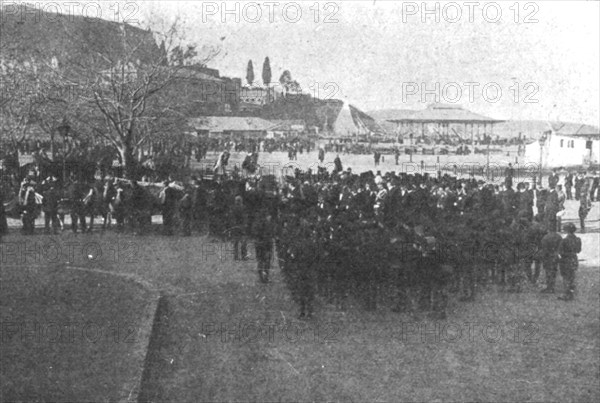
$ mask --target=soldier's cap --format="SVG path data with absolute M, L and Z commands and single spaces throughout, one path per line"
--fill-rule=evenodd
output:
M 566 223 L 563 227 L 564 230 L 571 233 L 576 231 L 576 226 L 572 223 Z

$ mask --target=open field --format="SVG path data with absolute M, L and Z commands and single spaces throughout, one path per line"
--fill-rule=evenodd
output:
M 505 294 L 493 286 L 480 290 L 474 303 L 452 301 L 446 322 L 386 311 L 366 312 L 350 307 L 345 313 L 321 302 L 314 321 L 296 321 L 297 312 L 276 266 L 271 285 L 258 283 L 254 261 L 233 262 L 230 245 L 199 236 L 188 238 L 168 238 L 152 235 L 137 237 L 109 232 L 86 235 L 67 232 L 58 237 L 44 236 L 23 237 L 14 229 L 2 240 L 3 278 L 8 270 L 25 270 L 36 278 L 53 278 L 52 263 L 133 275 L 165 293 L 154 330 L 142 387 L 142 400 L 161 401 L 562 401 L 597 401 L 600 396 L 599 372 L 600 334 L 599 206 L 596 202 L 588 218 L 589 233 L 581 234 L 583 250 L 577 277 L 578 289 L 575 302 L 565 304 L 553 295 L 538 294 L 539 287 L 528 285 L 522 294 Z M 7 245 L 43 245 L 52 239 L 62 248 L 60 260 L 40 254 L 18 255 L 20 260 L 6 254 Z M 52 315 L 53 304 L 45 306 L 44 294 L 31 294 L 33 306 L 20 306 L 23 319 Z M 77 350 L 66 353 L 52 349 L 44 353 L 61 364 L 66 376 L 81 364 Z M 125 302 L 96 313 L 98 320 L 121 322 L 133 321 Z M 116 348 L 99 350 L 94 357 L 101 363 L 113 362 L 124 366 L 129 357 Z M 32 393 L 29 380 L 12 371 L 2 376 Z M 37 352 L 23 348 L 27 363 L 44 373 L 44 361 L 34 365 Z M 568 201 L 566 221 L 575 221 L 577 203 Z M 79 307 L 61 307 L 60 316 L 77 314 Z M 53 282 L 69 284 L 75 294 L 79 286 L 56 276 Z M 2 317 L 6 317 L 7 304 L 2 302 Z M 73 253 L 67 253 L 69 244 L 75 244 Z
M 489 157 L 485 154 L 455 155 L 426 155 L 418 154 L 412 155 L 400 154 L 397 166 L 393 154 L 383 155 L 383 160 L 379 166 L 375 166 L 373 154 L 347 154 L 339 153 L 345 171 L 349 166 L 355 174 L 371 170 L 375 173 L 379 170 L 383 173 L 390 171 L 412 173 L 427 173 L 433 177 L 439 171 L 467 179 L 473 168 L 486 168 Z M 289 161 L 287 152 L 260 153 L 258 163 L 262 166 L 262 174 L 287 175 L 292 175 L 295 168 L 303 170 L 312 169 L 314 173 L 320 165 L 327 168 L 330 172 L 333 168 L 336 152 L 327 152 L 323 164 L 319 163 L 317 150 L 309 153 L 298 154 L 296 161 Z M 489 177 L 476 177 L 495 183 L 501 183 L 504 179 L 504 171 L 508 163 L 512 163 L 516 171 L 517 179 L 531 181 L 531 172 L 538 172 L 539 161 L 528 161 L 522 156 L 517 156 L 516 147 L 507 147 L 501 152 L 494 152 L 489 155 L 490 170 Z M 192 161 L 192 169 L 212 169 L 220 154 L 216 152 L 209 152 L 206 158 L 199 162 Z M 241 168 L 246 152 L 232 152 L 229 162 L 228 171 L 236 167 Z M 456 164 L 458 170 L 455 175 L 453 169 Z

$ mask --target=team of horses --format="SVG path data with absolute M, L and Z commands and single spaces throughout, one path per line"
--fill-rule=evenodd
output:
M 101 218 L 101 225 L 102 229 L 110 228 L 114 220 L 118 228 L 133 220 L 151 222 L 152 215 L 161 214 L 161 201 L 159 195 L 163 188 L 161 184 L 147 184 L 143 183 L 139 185 L 139 195 L 134 204 L 133 197 L 134 189 L 128 181 L 117 182 L 109 181 L 98 182 L 93 184 L 71 183 L 66 186 L 65 192 L 61 192 L 61 188 L 55 190 L 59 193 L 57 213 L 62 223 L 65 216 L 69 215 L 73 218 L 85 219 L 87 231 L 92 231 L 97 218 Z M 21 217 L 23 207 L 19 200 L 18 192 L 5 191 L 4 209 L 7 217 L 17 219 Z M 81 194 L 85 195 L 82 200 L 75 200 L 69 197 L 70 191 L 69 186 L 79 186 Z M 51 183 L 43 183 L 35 189 L 43 197 L 49 197 Z M 36 207 L 36 217 L 45 209 L 43 203 L 39 203 Z M 176 189 L 177 194 L 182 194 L 182 190 Z
M 84 221 L 86 231 L 92 231 L 99 219 L 100 226 L 104 231 L 116 223 L 117 229 L 121 229 L 127 226 L 150 225 L 154 215 L 162 215 L 165 207 L 161 193 L 166 189 L 163 183 L 138 182 L 135 189 L 130 181 L 122 179 L 111 179 L 102 181 L 98 180 L 92 183 L 87 183 L 76 181 L 68 183 L 64 186 L 57 182 L 44 182 L 35 185 L 35 191 L 44 198 L 50 197 L 50 188 L 53 187 L 58 195 L 57 212 L 60 221 L 64 224 L 64 217 L 68 215 L 74 220 Z M 221 181 L 203 180 L 196 186 L 190 188 L 194 219 L 206 222 L 211 233 L 222 236 L 227 230 L 226 218 L 228 205 L 233 205 L 234 196 L 245 193 L 244 181 L 226 179 Z M 19 204 L 19 190 L 4 191 L 4 205 L 6 216 L 15 219 L 20 219 L 25 206 Z M 176 224 L 181 221 L 179 205 L 186 191 L 182 185 L 171 184 L 176 202 L 172 211 Z M 275 179 L 271 174 L 261 178 L 256 185 L 260 188 L 273 188 Z M 36 206 L 36 218 L 45 210 L 43 203 Z M 82 197 L 77 200 L 70 196 L 74 193 Z

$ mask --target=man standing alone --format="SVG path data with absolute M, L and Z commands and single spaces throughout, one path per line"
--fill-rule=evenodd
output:
M 543 293 L 554 293 L 556 275 L 558 268 L 558 248 L 563 238 L 555 231 L 550 231 L 541 239 L 541 255 L 543 267 L 546 274 L 546 288 L 541 291 Z
M 258 216 L 257 216 L 254 228 L 255 244 L 255 250 L 258 268 L 257 266 L 260 281 L 267 284 L 269 280 L 270 265 L 272 254 L 272 245 L 274 233 L 274 226 L 271 214 L 264 208 Z
M 573 176 L 572 172 L 568 172 L 568 173 L 565 178 L 564 183 L 565 188 L 566 192 L 566 196 L 567 200 L 572 200 L 573 198 L 572 194 L 573 180 Z
M 567 223 L 564 228 L 568 235 L 559 243 L 558 252 L 560 256 L 560 271 L 564 281 L 566 290 L 564 295 L 558 298 L 561 300 L 566 301 L 570 301 L 574 299 L 575 285 L 575 275 L 578 265 L 578 261 L 577 254 L 581 252 L 581 239 L 574 235 L 576 229 L 575 225 L 571 223 Z

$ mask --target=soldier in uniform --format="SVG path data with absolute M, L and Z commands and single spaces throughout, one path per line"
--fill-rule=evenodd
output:
M 130 209 L 131 219 L 130 224 L 134 234 L 142 235 L 145 231 L 147 220 L 147 215 L 149 212 L 148 198 L 144 189 L 139 185 L 137 181 L 133 180 L 130 182 L 132 191 L 130 203 L 126 206 Z
M 201 183 L 197 178 L 193 177 L 192 178 L 191 194 L 192 198 L 193 220 L 193 225 L 196 230 L 202 234 L 205 233 L 205 229 L 207 208 L 207 192 L 204 183 Z
M 472 221 L 468 225 L 462 226 L 455 236 L 457 243 L 458 250 L 455 250 L 454 263 L 457 267 L 457 279 L 461 289 L 461 294 L 460 301 L 474 301 L 476 291 L 477 269 L 479 259 L 476 252 L 480 249 L 479 246 L 480 240 L 476 233 L 477 227 L 477 223 Z M 460 257 L 459 261 L 455 260 L 457 256 Z
M 563 237 L 555 231 L 550 231 L 541 239 L 541 257 L 544 270 L 546 274 L 546 287 L 540 292 L 545 293 L 554 293 L 556 275 L 558 268 L 558 249 Z
M 46 188 L 43 193 L 43 201 L 42 208 L 44 212 L 45 226 L 45 232 L 50 234 L 50 222 L 52 225 L 52 230 L 54 234 L 58 234 L 58 228 L 60 227 L 58 215 L 58 205 L 60 198 L 59 192 L 56 188 L 57 183 L 56 178 L 47 178 Z
M 318 159 L 321 164 L 323 163 L 325 156 L 325 150 L 323 148 L 319 148 L 318 153 Z
M 533 195 L 529 192 L 525 183 L 520 183 L 517 185 L 518 193 L 518 214 L 524 214 L 529 221 L 533 220 Z
M 557 217 L 556 215 L 559 211 L 560 206 L 558 192 L 557 194 L 556 188 L 550 188 L 549 192 L 546 199 L 544 211 L 544 215 L 546 228 L 550 231 L 557 231 Z
M 559 180 L 559 177 L 556 171 L 556 169 L 553 169 L 551 174 L 548 178 L 548 187 L 551 189 L 555 188 L 558 184 Z
M 19 193 L 19 201 L 22 207 L 22 213 L 23 233 L 26 235 L 33 235 L 34 231 L 35 223 L 36 207 L 35 190 L 33 181 L 26 179 L 22 184 L 21 189 Z
M 585 220 L 588 214 L 591 209 L 591 202 L 589 198 L 589 180 L 586 180 L 582 183 L 579 200 L 580 204 L 578 212 L 579 220 L 580 218 L 580 223 L 581 233 L 585 233 Z
M 509 249 L 505 255 L 505 263 L 507 266 L 506 278 L 509 287 L 507 291 L 519 293 L 521 290 L 522 283 L 524 276 L 524 266 L 522 257 L 523 249 L 523 245 L 525 245 L 525 235 L 527 231 L 528 223 L 527 219 L 523 217 L 520 219 L 514 219 L 509 228 L 508 234 L 504 234 L 504 236 L 508 235 L 510 238 L 506 240 L 506 245 Z
M 573 176 L 572 172 L 568 172 L 568 173 L 565 178 L 564 183 L 565 188 L 566 192 L 566 199 L 568 200 L 572 200 L 573 198 L 572 194 L 573 180 Z
M 184 195 L 179 201 L 179 212 L 180 214 L 182 235 L 188 237 L 186 236 L 191 236 L 191 232 L 193 217 L 193 211 L 192 190 L 190 186 L 186 186 L 184 190 Z
M 581 239 L 574 235 L 576 229 L 575 225 L 571 223 L 566 223 L 563 229 L 567 232 L 567 236 L 561 240 L 558 249 L 560 269 L 561 275 L 565 284 L 565 294 L 558 299 L 568 301 L 574 300 L 575 284 L 575 275 L 578 265 L 578 261 L 577 254 L 581 252 Z
M 527 229 L 525 235 L 526 245 L 524 245 L 525 249 L 523 254 L 523 258 L 526 274 L 528 279 L 532 284 L 536 284 L 539 277 L 542 263 L 542 254 L 540 250 L 542 240 L 547 232 L 545 226 L 539 222 L 539 216 L 536 216 L 536 218 Z
M 513 178 L 515 174 L 515 171 L 513 167 L 512 168 L 512 163 L 509 163 L 508 166 L 505 171 L 505 185 L 507 189 L 508 189 L 512 188 L 513 184 Z
M 237 195 L 235 198 L 234 205 L 231 212 L 231 235 L 233 239 L 234 255 L 234 260 L 247 260 L 247 244 L 246 233 L 248 222 L 246 209 L 244 205 L 242 196 Z
M 542 221 L 542 222 L 546 222 L 546 217 L 545 210 L 546 200 L 548 197 L 548 193 L 547 189 L 543 188 L 540 187 L 540 188 L 536 190 L 536 206 L 538 213 L 537 215 L 539 216 Z
M 272 253 L 274 229 L 272 216 L 268 210 L 263 209 L 256 218 L 254 224 L 255 248 L 257 263 L 258 274 L 261 282 L 265 283 L 269 283 L 269 276 Z
M 585 180 L 584 176 L 582 172 L 579 172 L 575 178 L 575 185 L 574 183 L 575 191 L 575 200 L 579 201 L 580 199 L 581 193 L 581 189 L 585 181 Z
M 437 249 L 437 240 L 433 237 L 423 237 L 421 244 L 421 257 L 418 262 L 418 271 L 421 276 L 421 306 L 425 309 L 431 309 L 431 316 L 433 319 L 442 320 L 446 319 L 448 300 L 447 288 L 454 274 L 454 270 L 451 265 L 445 264 L 442 260 L 442 256 Z
M 338 154 L 334 160 L 334 164 L 335 166 L 334 171 L 338 173 L 343 171 L 343 168 L 341 160 Z
M 78 222 L 79 222 L 82 232 L 86 232 L 85 208 L 83 200 L 86 195 L 86 187 L 84 183 L 79 179 L 75 179 L 70 186 L 69 192 L 69 196 L 72 202 L 71 219 L 71 227 L 73 232 L 77 234 L 78 228 Z
M 169 236 L 173 235 L 173 233 L 175 222 L 175 216 L 177 201 L 177 197 L 175 189 L 172 188 L 169 181 L 165 181 L 163 190 L 161 192 L 161 198 L 163 225 L 163 234 Z
M 392 310 L 395 312 L 404 312 L 408 310 L 413 310 L 413 302 L 412 293 L 419 285 L 421 252 L 415 234 L 406 227 L 402 226 L 399 229 L 399 237 L 392 238 L 390 242 L 392 249 L 390 255 L 392 262 L 390 269 L 395 276 L 393 281 L 397 291 L 396 303 Z

